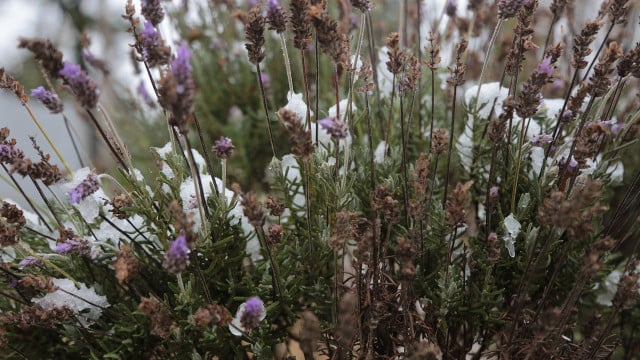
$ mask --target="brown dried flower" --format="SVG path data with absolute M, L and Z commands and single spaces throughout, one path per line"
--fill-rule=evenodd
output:
M 120 284 L 126 283 L 136 276 L 138 272 L 138 263 L 132 250 L 130 246 L 124 243 L 121 247 L 120 251 L 116 253 L 116 261 L 114 265 L 116 278 Z
M 169 338 L 173 330 L 177 325 L 171 320 L 170 315 L 165 305 L 154 297 L 146 298 L 148 297 L 142 297 L 138 309 L 139 310 L 149 317 L 151 325 L 151 334 L 158 336 L 165 340 Z
M 458 183 L 455 189 L 448 197 L 445 207 L 445 222 L 449 225 L 455 227 L 465 223 L 466 217 L 466 211 L 465 209 L 467 200 L 467 196 L 470 189 L 474 182 L 472 179 L 463 184 Z
M 196 310 L 193 317 L 193 321 L 195 326 L 204 327 L 211 325 L 221 327 L 230 324 L 233 319 L 228 309 L 223 306 L 215 304 L 206 304 L 206 305 Z
M 292 0 L 290 3 L 290 8 L 291 14 L 290 21 L 291 29 L 294 35 L 293 40 L 294 47 L 301 50 L 307 50 L 311 41 L 311 23 L 308 12 L 309 0 Z
M 246 42 L 245 46 L 248 52 L 249 61 L 254 64 L 259 64 L 264 59 L 265 55 L 263 48 L 265 42 L 264 33 L 265 19 L 262 15 L 262 10 L 260 6 L 256 5 L 250 9 L 249 13 L 248 13 L 245 25 L 245 34 Z
M 245 193 L 240 204 L 243 206 L 243 211 L 244 215 L 248 218 L 250 224 L 256 227 L 262 227 L 265 222 L 265 215 L 263 210 L 258 202 L 257 196 L 254 192 Z
M 52 278 L 39 275 L 27 275 L 18 281 L 20 285 L 30 288 L 40 290 L 47 292 L 51 292 L 55 290 L 55 286 L 54 286 Z
M 271 224 L 268 229 L 267 238 L 267 245 L 272 246 L 279 244 L 282 238 L 283 229 L 282 225 L 278 224 Z
M 289 139 L 292 153 L 304 160 L 309 159 L 315 150 L 312 140 L 311 132 L 305 128 L 302 121 L 295 112 L 285 108 L 281 108 L 278 112 L 279 117 L 291 134 Z
M 63 55 L 48 39 L 34 38 L 20 38 L 18 48 L 25 48 L 32 52 L 35 58 L 52 78 L 58 78 L 60 70 L 64 67 L 62 60 Z
M 448 140 L 447 133 L 446 129 L 437 129 L 433 131 L 432 145 L 430 150 L 432 154 L 441 155 L 447 151 Z
M 269 196 L 265 199 L 264 203 L 265 207 L 270 210 L 270 215 L 273 216 L 277 216 L 277 217 L 282 215 L 285 209 L 285 204 L 281 201 L 273 196 Z
M 330 56 L 335 64 L 340 69 L 343 65 L 348 64 L 348 40 L 345 34 L 340 31 L 338 25 L 337 21 L 331 18 L 329 14 L 323 10 L 321 6 L 310 6 L 308 10 L 309 15 L 316 30 L 318 44 L 322 52 Z
M 6 73 L 4 67 L 0 67 L 0 88 L 9 90 L 13 92 L 24 105 L 28 102 L 28 96 L 25 94 L 24 89 L 20 83 L 12 76 Z
M 583 59 L 593 51 L 588 47 L 594 39 L 600 28 L 602 24 L 599 20 L 593 20 L 586 23 L 581 32 L 574 40 L 573 48 L 574 58 L 571 64 L 577 69 L 582 69 L 587 66 L 587 62 Z

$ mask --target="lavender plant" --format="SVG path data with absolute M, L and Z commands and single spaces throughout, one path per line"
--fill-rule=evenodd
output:
M 19 81 L 1 68 L 0 87 L 14 93 L 30 118 L 40 125 L 29 104 L 38 101 L 68 125 L 62 100 L 73 101 L 88 116 L 113 160 L 113 169 L 71 168 L 45 133 L 57 157 L 42 152 L 36 136 L 30 140 L 39 157 L 25 156 L 25 139 L 12 139 L 9 127 L 0 129 L 1 178 L 23 194 L 22 205 L 3 197 L 0 209 L 0 353 L 4 358 L 351 359 L 629 359 L 640 351 L 638 294 L 640 263 L 638 256 L 638 165 L 640 46 L 629 41 L 630 30 L 638 28 L 633 1 L 605 0 L 596 18 L 577 25 L 573 3 L 564 1 L 447 1 L 389 4 L 358 1 L 332 3 L 304 0 L 238 3 L 234 1 L 189 2 L 203 17 L 189 23 L 186 9 L 148 0 L 139 9 L 129 0 L 124 9 L 122 27 L 130 31 L 135 64 L 141 69 L 132 86 L 144 89 L 136 100 L 153 128 L 166 129 L 165 140 L 147 139 L 151 147 L 139 151 L 142 139 L 127 135 L 109 103 L 101 99 L 96 74 L 68 61 L 49 39 L 21 39 L 19 46 L 30 51 L 44 74 L 43 85 L 32 90 L 30 99 Z M 163 22 L 171 22 L 174 35 L 161 31 Z M 569 32 L 556 31 L 565 23 L 571 24 Z M 388 18 L 395 11 L 400 21 Z

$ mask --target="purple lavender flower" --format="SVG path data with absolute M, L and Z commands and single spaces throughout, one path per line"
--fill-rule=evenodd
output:
M 179 273 L 185 270 L 188 264 L 188 260 L 190 249 L 187 243 L 185 234 L 181 234 L 173 241 L 171 243 L 168 250 L 165 255 L 165 259 L 163 263 L 163 266 L 170 271 L 174 273 Z
M 534 146 L 543 146 L 550 143 L 553 139 L 554 138 L 550 135 L 546 134 L 540 134 L 538 135 L 532 135 L 529 141 Z
M 84 180 L 73 189 L 69 192 L 70 202 L 72 204 L 79 204 L 83 200 L 89 196 L 94 193 L 100 188 L 100 184 L 98 179 L 96 175 L 91 172 Z
M 96 106 L 100 92 L 94 80 L 89 77 L 85 71 L 81 70 L 80 66 L 69 62 L 65 62 L 63 67 L 59 74 L 70 88 L 73 93 L 82 106 L 86 108 L 93 108 Z
M 266 4 L 267 8 L 266 22 L 267 20 L 269 30 L 273 30 L 280 34 L 286 30 L 287 18 L 286 13 L 280 4 L 278 0 L 267 0 Z
M 86 241 L 82 240 L 67 239 L 66 241 L 61 243 L 57 244 L 54 250 L 57 254 L 64 255 L 87 255 L 90 253 L 90 249 L 89 245 Z
M 265 309 L 264 304 L 260 298 L 255 296 L 248 299 L 244 304 L 244 311 L 240 317 L 240 323 L 245 330 L 250 330 L 258 326 L 259 322 L 264 318 L 265 313 Z
M 164 11 L 160 3 L 160 0 L 141 0 L 141 14 L 149 21 L 155 26 L 159 24 L 163 20 L 164 16 Z
M 542 75 L 546 75 L 546 77 L 551 77 L 553 73 L 554 69 L 554 67 L 551 63 L 552 59 L 551 56 L 546 56 L 541 62 L 538 66 L 536 71 L 537 73 Z
M 177 52 L 177 56 L 171 63 L 171 71 L 165 78 L 161 80 L 160 95 L 159 101 L 163 107 L 171 112 L 172 116 L 169 120 L 170 125 L 179 127 L 180 131 L 186 132 L 190 114 L 193 106 L 193 94 L 195 90 L 195 85 L 192 76 L 192 69 L 189 60 L 191 55 L 186 43 L 180 46 Z
M 215 141 L 213 148 L 212 146 L 212 151 L 218 158 L 222 159 L 226 159 L 232 155 L 235 147 L 232 143 L 231 139 L 227 137 L 221 137 L 220 139 Z
M 347 124 L 335 117 L 328 117 L 319 121 L 319 125 L 326 131 L 335 139 L 343 139 L 347 137 L 348 133 L 348 129 Z
M 169 47 L 165 46 L 160 34 L 151 22 L 145 22 L 142 30 L 140 33 L 140 44 L 143 58 L 147 63 L 151 67 L 168 64 L 171 58 L 171 50 Z
M 10 144 L 0 144 L 0 163 L 4 163 L 11 164 L 17 160 L 25 157 L 24 152 L 15 146 Z
M 19 262 L 18 267 L 21 269 L 25 267 L 35 266 L 37 265 L 41 265 L 42 262 L 38 259 L 32 256 L 28 256 Z
M 573 119 L 573 113 L 571 110 L 567 109 L 565 110 L 564 110 L 560 118 L 560 121 L 564 123 L 567 123 L 572 121 Z
M 52 113 L 59 113 L 63 111 L 64 107 L 63 103 L 62 103 L 57 95 L 51 92 L 47 91 L 44 87 L 41 86 L 31 90 L 31 96 L 35 97 Z
M 499 187 L 495 186 L 494 186 L 490 188 L 489 193 L 490 198 L 492 198 L 494 199 L 498 197 L 499 193 Z

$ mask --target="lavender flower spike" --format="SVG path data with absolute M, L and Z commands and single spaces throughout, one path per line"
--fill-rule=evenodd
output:
M 538 66 L 536 72 L 547 77 L 551 77 L 553 73 L 554 69 L 554 67 L 551 63 L 552 59 L 551 56 L 546 56 L 541 62 Z
M 100 187 L 100 183 L 96 175 L 91 172 L 84 180 L 73 189 L 69 192 L 70 202 L 72 204 L 79 204 L 83 200 L 89 196 L 97 191 Z
M 323 119 L 319 121 L 319 125 L 329 134 L 336 139 L 343 139 L 347 137 L 348 133 L 348 129 L 347 124 L 335 117 L 329 117 Z
M 94 80 L 89 77 L 85 71 L 81 70 L 80 66 L 69 62 L 65 62 L 63 67 L 59 74 L 70 88 L 73 93 L 82 106 L 90 109 L 96 106 L 100 92 Z
M 222 137 L 215 142 L 212 151 L 218 158 L 222 159 L 226 159 L 232 155 L 235 147 L 232 143 L 231 139 L 227 137 Z
M 231 333 L 237 336 L 241 336 L 243 332 L 245 332 L 257 327 L 262 320 L 266 317 L 266 310 L 263 302 L 258 296 L 253 296 L 240 305 L 234 318 L 229 328 Z
M 174 126 L 178 126 L 181 132 L 185 132 L 193 105 L 193 95 L 195 88 L 195 84 L 192 75 L 192 69 L 189 62 L 190 54 L 187 44 L 185 43 L 178 49 L 176 59 L 171 62 L 171 71 L 165 78 L 161 80 L 160 95 L 159 101 L 164 108 L 172 112 L 172 116 L 169 121 L 170 125 Z
M 64 107 L 63 103 L 60 100 L 57 95 L 51 92 L 47 91 L 44 87 L 41 86 L 31 90 L 31 96 L 35 97 L 52 113 L 59 113 L 63 111 Z
M 89 255 L 90 251 L 89 243 L 83 240 L 79 240 L 67 239 L 67 241 L 57 244 L 54 250 L 57 254 L 64 255 Z
M 185 234 L 181 234 L 173 241 L 172 241 L 168 250 L 165 255 L 165 259 L 163 263 L 163 266 L 170 271 L 174 273 L 179 273 L 185 270 L 188 264 L 188 260 L 190 249 L 187 243 Z

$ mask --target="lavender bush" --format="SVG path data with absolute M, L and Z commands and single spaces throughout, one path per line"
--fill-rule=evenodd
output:
M 0 131 L 2 178 L 24 194 L 23 206 L 4 198 L 0 210 L 0 353 L 4 358 L 223 359 L 630 359 L 640 352 L 638 293 L 640 264 L 638 257 L 638 168 L 640 45 L 629 40 L 638 27 L 635 1 L 605 0 L 594 20 L 578 21 L 578 3 L 557 0 L 540 5 L 537 0 L 398 2 L 289 0 L 184 2 L 182 7 L 146 0 L 138 8 L 129 0 L 124 7 L 122 27 L 130 32 L 138 78 L 133 83 L 140 96 L 129 99 L 126 123 L 111 115 L 123 111 L 102 99 L 97 79 L 105 64 L 94 56 L 84 58 L 97 72 L 68 61 L 49 39 L 20 39 L 19 46 L 31 51 L 44 77 L 29 97 L 18 80 L 0 68 L 0 87 L 14 93 L 32 121 L 41 124 L 29 105 L 37 100 L 67 123 L 62 99 L 74 101 L 94 127 L 114 163 L 113 169 L 71 168 L 45 132 L 29 141 L 11 138 L 9 127 Z M 140 114 L 139 127 L 166 131 L 163 140 L 130 135 L 131 114 Z M 41 135 L 55 151 L 54 157 L 39 149 Z M 39 157 L 26 157 L 24 146 L 34 146 Z M 32 187 L 40 197 L 26 195 Z M 70 130 L 70 145 L 78 141 Z

